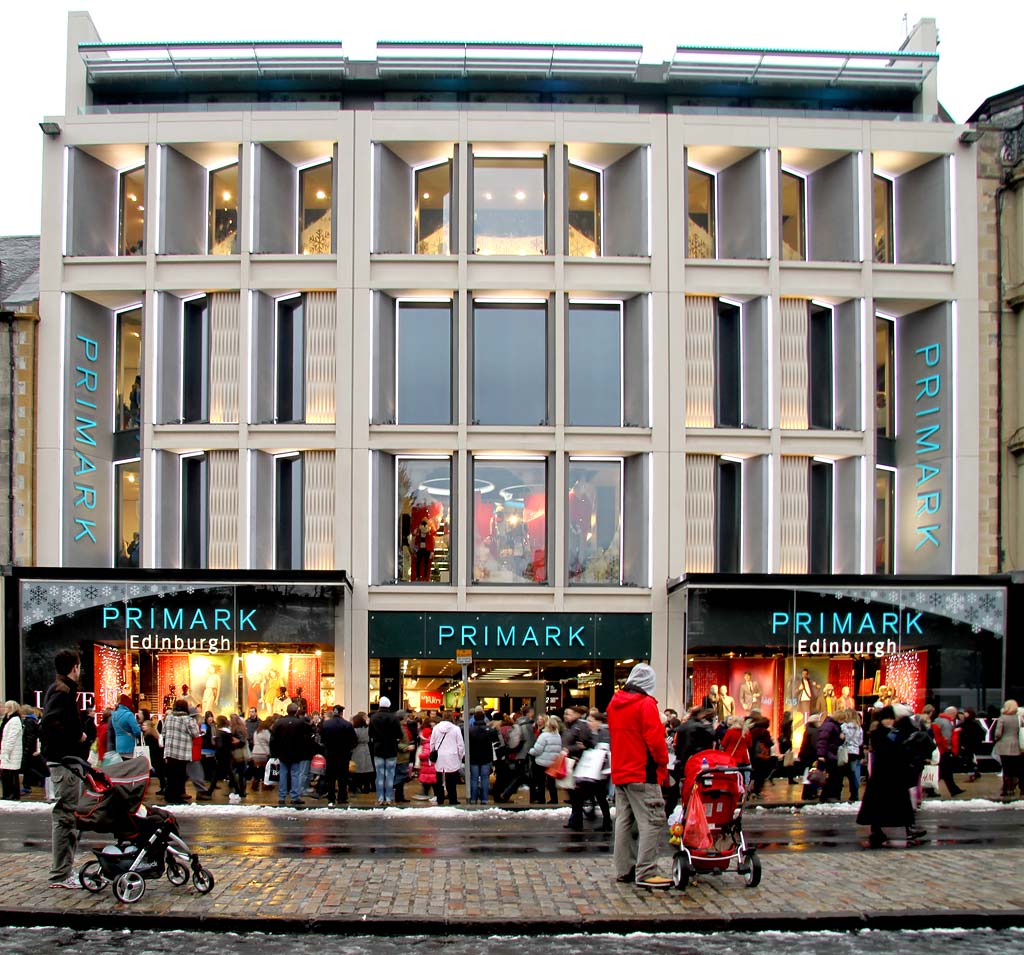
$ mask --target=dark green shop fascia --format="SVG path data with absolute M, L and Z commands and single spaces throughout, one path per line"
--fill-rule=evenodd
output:
M 382 611 L 369 613 L 368 644 L 370 657 L 453 659 L 457 651 L 471 651 L 475 658 L 521 660 L 592 660 L 649 659 L 651 651 L 651 614 L 517 613 L 486 613 L 464 612 L 423 613 Z

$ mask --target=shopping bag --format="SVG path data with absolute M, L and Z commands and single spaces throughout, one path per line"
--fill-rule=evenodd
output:
M 591 749 L 583 751 L 577 763 L 575 773 L 576 781 L 600 781 L 604 776 L 609 745 L 602 743 Z
M 317 754 L 312 757 L 310 768 L 312 773 L 317 773 L 317 774 L 325 772 L 326 768 L 326 760 L 324 756 L 320 754 Z
M 280 775 L 280 761 L 276 758 L 270 758 L 266 765 L 264 775 L 264 784 L 268 786 L 279 781 Z
M 849 754 L 845 742 L 838 747 L 837 754 L 837 766 L 844 766 L 848 764 L 849 760 Z
M 682 837 L 683 844 L 686 848 L 696 850 L 706 850 L 713 847 L 714 841 L 708 824 L 704 805 L 701 798 L 699 789 L 695 786 L 688 801 Z
M 566 757 L 564 761 L 564 768 L 565 772 L 563 776 L 556 779 L 556 787 L 564 789 L 571 789 L 575 788 L 575 781 L 574 772 L 576 764 L 576 760 Z
M 140 743 L 135 745 L 133 753 L 133 757 L 136 758 L 144 757 L 152 770 L 152 767 L 148 746 L 142 743 Z
M 559 753 L 550 765 L 545 769 L 545 773 L 557 780 L 565 776 L 566 772 L 565 764 L 567 759 L 564 754 Z
M 938 790 L 939 779 L 938 770 L 938 766 L 934 764 L 926 764 L 921 775 L 921 787 L 924 789 Z

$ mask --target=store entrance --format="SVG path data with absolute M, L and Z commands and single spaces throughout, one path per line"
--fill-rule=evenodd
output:
M 466 709 L 471 713 L 478 705 L 488 712 L 496 710 L 504 714 L 512 714 L 518 712 L 525 706 L 533 707 L 536 712 L 541 713 L 545 711 L 545 693 L 546 683 L 542 681 L 487 679 L 478 679 L 469 681 Z

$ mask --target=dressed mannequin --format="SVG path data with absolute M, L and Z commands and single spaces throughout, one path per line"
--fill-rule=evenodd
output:
M 719 685 L 719 699 L 719 719 L 723 722 L 730 716 L 735 715 L 735 701 L 733 697 L 729 695 L 727 685 Z

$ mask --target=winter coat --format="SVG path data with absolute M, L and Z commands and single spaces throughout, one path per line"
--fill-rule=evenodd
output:
M 459 771 L 462 767 L 465 750 L 461 730 L 450 721 L 444 719 L 434 727 L 431 737 L 431 751 L 439 754 L 434 765 L 437 773 L 454 772 Z
M 960 727 L 959 748 L 959 755 L 968 760 L 976 756 L 985 740 L 985 731 L 977 719 L 972 717 L 966 717 Z
M 535 740 L 534 721 L 528 717 L 524 716 L 518 719 L 515 724 L 519 730 L 522 742 L 520 746 L 513 755 L 514 759 L 519 760 L 526 759 Z
M 137 742 L 141 741 L 142 732 L 135 715 L 130 709 L 120 703 L 112 715 L 111 722 L 115 735 L 115 749 L 117 753 L 132 756 Z
M 1018 756 L 1022 755 L 1019 743 L 1019 732 L 1021 724 L 1019 714 L 1002 714 L 996 722 L 993 734 L 995 743 L 992 751 L 994 755 L 1005 756 Z
M 914 781 L 914 775 L 910 765 L 910 754 L 905 745 L 907 736 L 895 727 L 889 728 L 880 723 L 869 735 L 872 757 L 871 772 L 857 818 L 857 824 L 876 827 L 906 827 L 914 824 L 915 815 L 910 796 L 910 787 Z
M 675 735 L 673 748 L 676 756 L 677 775 L 681 774 L 688 758 L 697 753 L 714 747 L 714 738 L 712 726 L 708 721 L 693 719 L 686 719 L 678 728 Z
M 541 733 L 536 742 L 529 751 L 529 755 L 533 757 L 537 765 L 546 768 L 552 764 L 561 751 L 562 743 L 560 734 L 546 731 Z
M 615 693 L 607 708 L 608 726 L 611 738 L 612 764 L 612 783 L 618 785 L 641 783 L 666 785 L 668 754 L 657 700 L 631 684 Z
M 23 739 L 22 750 L 23 756 L 22 763 L 23 767 L 29 767 L 36 754 L 38 747 L 38 734 L 39 726 L 37 718 L 33 715 L 29 715 L 23 719 Z
M 838 757 L 838 749 L 843 740 L 842 726 L 831 716 L 827 716 L 820 726 L 815 743 L 815 752 L 818 759 L 828 762 L 836 762 Z
M 721 745 L 721 751 L 735 759 L 737 765 L 748 765 L 750 761 L 750 752 L 749 748 L 750 738 L 746 731 L 738 727 L 733 727 L 728 730 L 723 738 Z
M 82 722 L 77 701 L 78 685 L 67 676 L 58 676 L 54 683 L 47 689 L 44 699 L 43 716 L 40 728 L 40 737 L 43 755 L 47 762 L 58 763 L 66 756 L 79 756 L 82 733 Z
M 357 743 L 351 758 L 355 763 L 355 773 L 360 774 L 373 772 L 374 768 L 369 747 L 369 730 L 367 726 L 355 728 Z
M 567 757 L 577 760 L 584 751 L 594 747 L 593 736 L 588 723 L 584 718 L 578 718 L 571 724 L 567 725 L 562 735 L 562 746 L 567 752 Z
M 0 769 L 7 771 L 20 771 L 22 767 L 23 751 L 23 726 L 21 718 L 16 712 L 6 720 L 3 726 L 2 737 L 0 737 Z
M 271 754 L 279 759 L 282 763 L 291 764 L 311 759 L 313 752 L 313 735 L 311 723 L 294 716 L 290 716 L 277 720 L 271 733 Z
M 327 757 L 335 757 L 347 760 L 355 748 L 358 742 L 355 730 L 350 722 L 341 717 L 333 716 L 323 722 L 320 728 L 320 739 Z
M 417 756 L 417 762 L 419 779 L 422 784 L 428 786 L 437 782 L 437 771 L 434 763 L 430 763 L 430 742 L 432 734 L 432 727 L 427 726 L 422 729 L 420 746 Z
M 398 754 L 398 744 L 404 738 L 400 718 L 389 709 L 379 709 L 371 715 L 369 722 L 369 737 L 373 746 L 373 754 L 375 758 L 386 759 L 395 759 Z
M 499 741 L 498 732 L 486 722 L 479 722 L 475 720 L 470 724 L 469 733 L 470 765 L 485 765 L 493 762 L 493 745 Z
M 264 763 L 270 758 L 270 731 L 267 729 L 257 729 L 252 738 L 251 756 L 254 762 L 260 762 Z

